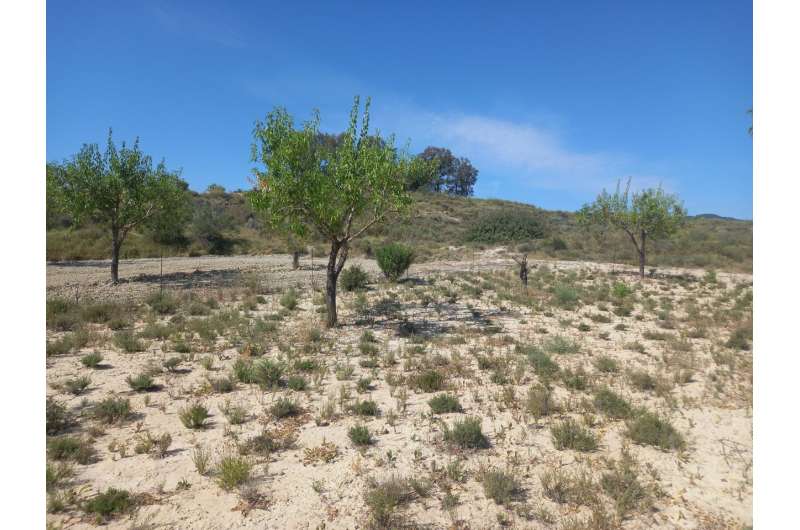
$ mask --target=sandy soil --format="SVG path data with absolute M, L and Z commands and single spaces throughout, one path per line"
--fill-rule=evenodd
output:
M 653 487 L 653 508 L 635 510 L 616 522 L 623 528 L 742 528 L 752 522 L 752 353 L 724 347 L 734 323 L 721 317 L 707 321 L 707 335 L 688 339 L 688 330 L 697 324 L 688 314 L 689 301 L 700 306 L 701 316 L 731 308 L 752 283 L 750 275 L 717 275 L 724 285 L 714 287 L 672 276 L 701 277 L 704 271 L 664 270 L 638 288 L 632 267 L 548 261 L 558 279 L 574 271 L 582 285 L 622 280 L 636 290 L 637 302 L 631 316 L 609 314 L 608 322 L 589 320 L 612 304 L 597 302 L 567 309 L 550 305 L 548 290 L 531 287 L 530 305 L 512 297 L 516 293 L 511 261 L 495 250 L 464 262 L 432 262 L 413 266 L 410 281 L 397 285 L 375 282 L 366 295 L 373 312 L 364 321 L 352 293 L 340 294 L 340 328 L 324 330 L 311 286 L 323 282 L 322 261 L 305 258 L 299 271 L 288 270 L 289 256 L 164 258 L 165 289 L 178 294 L 215 295 L 224 309 L 236 308 L 244 321 L 264 320 L 281 311 L 279 289 L 300 285 L 300 304 L 259 340 L 267 357 L 291 364 L 297 359 L 315 359 L 327 370 L 308 375 L 308 391 L 268 390 L 240 382 L 229 394 L 209 391 L 206 380 L 227 374 L 236 359 L 247 353 L 242 333 L 231 329 L 210 343 L 191 336 L 193 354 L 175 371 L 156 374 L 157 391 L 136 394 L 125 379 L 174 355 L 175 340 L 149 340 L 143 353 L 124 353 L 110 341 L 113 333 L 101 324 L 89 324 L 94 342 L 81 350 L 47 358 L 48 395 L 65 404 L 79 420 L 71 435 L 90 437 L 97 457 L 88 465 L 76 465 L 67 485 L 82 500 L 107 487 L 124 488 L 141 497 L 137 509 L 104 522 L 108 528 L 249 528 L 302 529 L 367 528 L 371 517 L 363 499 L 372 482 L 393 476 L 431 479 L 431 491 L 396 509 L 396 520 L 426 528 L 567 528 L 571 518 L 588 519 L 595 505 L 555 502 L 544 494 L 540 476 L 547 470 L 588 471 L 597 483 L 598 505 L 613 518 L 614 502 L 603 494 L 598 480 L 626 448 L 639 464 L 641 482 Z M 578 342 L 579 353 L 550 354 L 562 369 L 586 369 L 593 389 L 608 386 L 633 403 L 664 414 L 687 440 L 684 451 L 665 451 L 627 439 L 625 423 L 591 410 L 593 390 L 572 391 L 556 380 L 553 394 L 562 407 L 558 413 L 536 420 L 524 412 L 526 392 L 540 382 L 514 344 L 545 344 L 556 335 Z M 110 286 L 106 261 L 47 265 L 47 294 L 89 300 L 137 300 L 159 288 L 159 259 L 123 261 L 120 286 Z M 195 470 L 192 453 L 200 445 L 215 457 L 265 430 L 295 438 L 290 447 L 255 460 L 250 486 L 260 493 L 260 502 L 244 503 L 242 492 L 221 490 L 213 472 L 204 477 Z M 424 366 L 434 366 L 446 374 L 447 391 L 458 396 L 465 413 L 481 418 L 489 449 L 455 450 L 442 441 L 444 428 L 465 414 L 431 415 L 428 401 L 436 394 L 417 391 L 409 381 Z M 568 416 L 587 424 L 600 440 L 598 450 L 590 453 L 556 449 L 549 428 Z M 89 431 L 91 404 L 111 395 L 129 398 L 136 416 L 129 422 Z M 521 493 L 504 507 L 487 498 L 479 478 L 485 467 L 507 470 L 520 481 Z M 172 443 L 164 459 L 134 452 L 135 440 L 146 432 L 172 435 Z M 212 412 L 207 428 L 190 431 L 179 422 L 178 410 L 199 400 Z M 55 528 L 91 528 L 97 523 L 76 506 L 47 516 Z M 630 385 L 626 373 L 641 369 L 668 382 L 665 391 L 641 391 Z M 289 395 L 304 411 L 296 418 L 277 420 L 267 412 L 275 400 Z M 366 366 L 358 342 L 366 329 L 373 331 L 379 353 L 377 367 Z M 355 399 L 374 399 L 382 412 L 375 418 L 359 418 L 346 411 Z M 663 328 L 658 308 L 644 309 L 645 292 L 656 299 L 669 298 L 670 318 L 678 329 Z M 376 441 L 364 450 L 354 447 L 347 435 L 351 426 L 365 423 Z M 250 413 L 243 425 L 230 425 L 221 411 L 226 401 L 244 406 Z M 59 388 L 60 381 L 87 374 L 92 381 L 83 395 L 74 396 Z M 308 461 L 309 450 L 332 442 L 338 452 L 331 462 Z M 449 480 L 443 470 L 454 460 L 462 461 L 466 476 L 463 481 Z M 100 369 L 83 367 L 79 357 L 93 350 L 104 354 Z M 375 309 L 386 298 L 400 302 L 399 313 L 386 315 Z M 603 355 L 617 361 L 615 373 L 600 372 L 595 361 Z M 644 338 L 653 330 L 675 335 L 676 342 Z M 335 417 L 321 422 L 320 412 L 329 401 L 335 404 Z M 371 377 L 371 388 L 361 395 L 354 386 L 360 377 Z M 242 309 L 242 302 L 257 293 L 264 297 L 254 309 Z M 376 277 L 378 269 L 372 260 L 352 259 Z M 418 334 L 409 338 L 401 333 L 403 322 L 412 322 Z M 448 490 L 459 498 L 454 508 L 441 505 Z M 335 372 L 346 363 L 355 371 L 344 381 Z M 494 371 L 480 368 L 482 357 L 496 360 Z M 214 360 L 210 371 L 200 365 L 204 355 Z M 65 333 L 48 330 L 49 341 L 59 340 Z M 168 323 L 168 317 L 148 317 L 151 323 Z M 134 329 L 141 332 L 148 323 L 139 318 Z M 503 370 L 508 380 L 499 382 L 493 374 Z M 643 345 L 642 352 L 631 348 L 634 341 Z M 578 330 L 578 323 L 588 323 L 590 330 Z M 481 292 L 467 288 L 483 284 Z
M 205 289 L 214 290 L 220 287 L 240 285 L 247 276 L 256 276 L 261 281 L 274 286 L 290 285 L 308 287 L 324 285 L 326 258 L 320 257 L 302 256 L 299 270 L 290 269 L 291 256 L 278 254 L 255 256 L 219 256 L 155 258 L 120 260 L 120 284 L 114 287 L 110 281 L 110 260 L 93 260 L 70 262 L 52 262 L 47 265 L 46 285 L 48 297 L 59 296 L 98 299 L 139 299 L 162 285 L 167 289 L 180 290 Z M 516 265 L 503 247 L 477 253 L 462 261 L 433 261 L 415 264 L 411 274 L 422 277 L 435 273 L 474 272 L 513 269 Z M 530 260 L 531 268 L 543 265 L 565 271 L 585 268 L 606 272 L 614 271 L 629 276 L 637 275 L 637 269 L 628 265 L 550 260 Z M 657 277 L 689 275 L 699 278 L 707 271 L 700 269 L 659 268 L 656 273 Z M 358 265 L 377 278 L 380 273 L 375 260 L 361 257 L 349 257 L 347 265 Z M 720 272 L 717 276 L 724 281 L 752 281 L 752 275 Z

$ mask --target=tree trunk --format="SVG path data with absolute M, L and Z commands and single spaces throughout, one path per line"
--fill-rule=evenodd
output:
M 334 327 L 337 323 L 337 312 L 336 301 L 338 274 L 339 270 L 337 267 L 337 259 L 341 245 L 335 241 L 332 242 L 326 274 L 326 289 L 325 298 L 327 310 L 327 327 Z
M 293 269 L 296 270 L 298 269 L 300 265 L 299 262 L 300 252 L 296 250 L 294 251 L 293 252 L 293 262 L 292 260 Z
M 639 265 L 640 279 L 644 280 L 645 276 L 646 254 L 645 246 L 646 242 L 646 232 L 642 230 L 641 235 L 641 246 L 639 252 Z
M 114 232 L 112 235 L 112 247 L 111 270 L 112 284 L 118 284 L 119 278 L 118 274 L 119 262 L 119 254 L 121 243 L 118 233 Z

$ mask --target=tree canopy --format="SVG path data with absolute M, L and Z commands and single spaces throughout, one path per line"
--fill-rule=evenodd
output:
M 447 193 L 460 196 L 471 196 L 478 176 L 478 171 L 467 158 L 454 156 L 448 148 L 430 146 L 417 156 L 422 160 L 432 162 L 435 166 L 435 171 L 432 178 L 427 180 L 411 180 L 408 185 L 411 190 L 419 189 Z
M 305 237 L 312 229 L 331 243 L 328 267 L 327 304 L 329 325 L 336 324 L 336 281 L 347 258 L 349 243 L 393 212 L 406 212 L 412 201 L 404 186 L 409 175 L 430 172 L 429 164 L 409 156 L 394 147 L 394 137 L 383 138 L 379 135 L 369 136 L 369 117 L 370 99 L 366 100 L 360 128 L 358 123 L 360 103 L 356 96 L 351 112 L 349 126 L 346 132 L 334 139 L 319 132 L 319 114 L 316 110 L 310 119 L 296 128 L 293 119 L 283 107 L 277 107 L 262 121 L 256 123 L 253 133 L 252 161 L 263 164 L 263 168 L 255 168 L 256 188 L 248 194 L 253 207 L 262 213 L 273 227 L 286 230 L 299 237 Z
M 75 223 L 91 220 L 107 227 L 112 233 L 112 282 L 117 283 L 119 251 L 128 234 L 136 227 L 148 227 L 159 233 L 175 230 L 188 216 L 189 191 L 187 183 L 180 178 L 178 173 L 167 170 L 163 160 L 154 166 L 151 158 L 140 150 L 138 137 L 131 148 L 124 143 L 117 149 L 110 129 L 105 151 L 101 152 L 97 144 L 85 144 L 72 159 L 61 164 L 50 164 L 47 174 L 47 189 L 58 208 L 70 214 Z
M 672 236 L 685 223 L 686 211 L 678 196 L 666 193 L 661 187 L 630 193 L 630 178 L 623 192 L 618 181 L 615 193 L 611 194 L 604 189 L 593 203 L 585 204 L 578 213 L 578 220 L 584 227 L 594 227 L 603 230 L 610 228 L 622 230 L 628 235 L 639 256 L 640 275 L 644 277 L 644 269 L 646 262 L 646 244 L 648 239 L 662 239 Z

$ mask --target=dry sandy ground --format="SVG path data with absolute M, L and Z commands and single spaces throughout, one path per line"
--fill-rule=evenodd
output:
M 169 289 L 216 289 L 221 286 L 232 286 L 241 284 L 243 278 L 254 275 L 261 281 L 274 286 L 294 285 L 307 287 L 324 285 L 326 259 L 322 257 L 302 256 L 300 270 L 292 270 L 288 265 L 292 259 L 289 255 L 263 255 L 259 256 L 219 256 L 155 258 L 124 260 L 120 261 L 120 285 L 114 287 L 110 282 L 110 260 L 93 260 L 70 262 L 54 262 L 47 265 L 46 284 L 48 297 L 59 296 L 98 299 L 140 299 L 162 284 Z M 413 265 L 412 275 L 420 276 L 443 272 L 472 272 L 513 269 L 516 265 L 503 248 L 480 252 L 463 261 L 432 261 Z M 584 268 L 602 271 L 616 271 L 634 275 L 637 271 L 633 267 L 616 264 L 547 260 L 530 260 L 531 268 L 542 264 L 563 271 Z M 346 265 L 359 265 L 371 274 L 378 276 L 380 270 L 374 260 L 351 256 Z M 699 269 L 662 268 L 657 270 L 657 276 L 682 275 L 702 276 L 706 271 Z M 752 281 L 752 275 L 720 272 L 717 277 L 725 281 Z
M 735 322 L 708 321 L 708 335 L 677 342 L 645 339 L 646 330 L 682 334 L 696 323 L 687 316 L 688 299 L 699 305 L 701 316 L 730 307 L 753 280 L 747 275 L 720 275 L 724 288 L 660 277 L 647 280 L 637 293 L 669 298 L 677 330 L 661 329 L 657 310 L 645 310 L 639 303 L 630 317 L 610 314 L 610 322 L 589 321 L 608 304 L 594 303 L 571 309 L 520 304 L 497 294 L 514 292 L 510 261 L 492 252 L 464 262 L 432 262 L 413 266 L 411 276 L 419 282 L 373 285 L 367 296 L 372 308 L 385 297 L 401 303 L 400 315 L 378 315 L 369 323 L 357 323 L 354 293 L 341 293 L 339 329 L 324 330 L 311 290 L 302 289 L 299 307 L 278 323 L 278 329 L 262 338 L 269 359 L 315 358 L 328 369 L 303 392 L 262 390 L 256 385 L 239 384 L 231 393 L 208 392 L 206 380 L 226 374 L 243 349 L 241 336 L 223 335 L 210 344 L 192 338 L 195 359 L 182 362 L 179 372 L 157 374 L 158 391 L 133 393 L 124 379 L 175 354 L 172 340 L 150 340 L 144 353 L 123 353 L 108 340 L 112 333 L 102 325 L 90 325 L 98 344 L 47 359 L 48 392 L 78 415 L 103 397 L 127 396 L 137 416 L 131 421 L 90 433 L 98 456 L 88 465 L 78 465 L 67 486 L 84 498 L 108 487 L 124 488 L 146 500 L 133 512 L 106 521 L 107 528 L 292 528 L 303 529 L 366 528 L 370 515 L 363 500 L 371 481 L 395 476 L 432 479 L 431 491 L 396 509 L 398 520 L 429 528 L 567 528 L 572 518 L 588 519 L 593 509 L 575 502 L 555 503 L 543 493 L 540 477 L 546 470 L 589 471 L 596 482 L 626 447 L 639 464 L 641 482 L 654 486 L 653 507 L 634 511 L 618 522 L 624 528 L 742 528 L 752 523 L 752 360 L 750 351 L 736 351 L 723 346 Z M 590 411 L 593 391 L 573 391 L 556 381 L 553 392 L 562 409 L 555 415 L 535 420 L 523 412 L 526 391 L 540 381 L 530 369 L 514 370 L 525 358 L 516 353 L 515 344 L 544 344 L 556 334 L 578 342 L 580 353 L 550 354 L 562 368 L 585 368 L 594 389 L 607 385 L 635 404 L 666 415 L 688 442 L 684 451 L 666 451 L 628 441 L 625 422 Z M 289 256 L 165 258 L 165 287 L 173 292 L 217 293 L 224 309 L 238 307 L 249 292 L 240 285 L 255 273 L 264 297 L 255 309 L 241 312 L 242 319 L 260 319 L 280 312 L 278 286 L 311 284 L 312 268 L 306 259 L 300 272 L 288 270 Z M 60 295 L 87 299 L 138 299 L 158 287 L 159 260 L 132 260 L 121 263 L 122 285 L 109 286 L 107 262 L 47 266 L 48 297 Z M 236 491 L 226 492 L 217 485 L 214 474 L 200 476 L 191 456 L 198 445 L 216 455 L 266 430 L 293 432 L 293 446 L 257 460 L 251 482 L 264 501 L 248 511 Z M 434 366 L 446 373 L 448 392 L 457 395 L 466 414 L 479 416 L 491 445 L 488 449 L 454 450 L 442 442 L 443 424 L 450 425 L 465 414 L 431 415 L 427 402 L 434 395 L 388 379 L 410 377 L 424 366 Z M 555 449 L 549 428 L 568 416 L 586 423 L 599 439 L 599 450 L 588 453 Z M 512 503 L 504 507 L 487 498 L 478 479 L 483 468 L 507 470 L 519 480 L 522 491 Z M 603 273 L 633 269 L 608 265 L 549 262 L 562 275 L 574 270 L 585 285 L 620 278 L 637 290 L 635 278 L 627 273 L 609 280 Z M 172 434 L 172 444 L 164 459 L 133 452 L 137 436 L 145 432 Z M 199 399 L 211 412 L 208 428 L 195 431 L 185 428 L 178 419 L 178 410 Z M 635 368 L 672 381 L 664 393 L 635 390 L 625 376 Z M 54 528 L 91 528 L 96 523 L 77 508 L 47 516 Z M 358 341 L 365 329 L 373 330 L 380 353 L 378 368 L 363 367 Z M 290 395 L 305 413 L 295 419 L 275 420 L 267 411 L 277 398 Z M 382 413 L 366 420 L 346 413 L 346 405 L 357 399 L 374 399 Z M 230 426 L 220 410 L 227 399 L 251 411 L 244 425 Z M 366 449 L 355 448 L 347 436 L 350 426 L 365 423 L 376 441 Z M 76 397 L 57 388 L 65 379 L 89 374 L 92 382 L 84 394 Z M 308 462 L 307 451 L 327 442 L 338 448 L 332 462 Z M 481 356 L 496 360 L 510 380 L 498 384 L 491 371 L 478 367 Z M 101 369 L 90 370 L 79 363 L 80 355 L 99 350 L 104 357 Z M 462 461 L 466 476 L 463 481 L 449 480 L 443 470 L 454 460 Z M 414 322 L 425 339 L 415 341 L 398 333 L 402 321 Z M 604 355 L 618 362 L 617 373 L 600 372 L 594 361 Z M 325 402 L 336 403 L 336 416 L 330 421 L 316 421 Z M 354 383 L 361 377 L 372 377 L 371 390 L 358 394 Z M 351 377 L 341 381 L 334 372 L 346 362 L 355 369 Z M 82 419 L 72 435 L 88 436 L 89 419 Z M 447 490 L 459 498 L 454 508 L 441 506 Z M 208 354 L 215 360 L 212 370 L 201 367 L 199 359 Z M 532 289 L 531 297 L 546 305 L 549 294 Z M 613 515 L 613 501 L 601 494 L 599 504 Z M 373 273 L 378 271 L 373 261 L 352 259 Z M 322 279 L 321 260 L 313 271 L 318 286 Z M 125 457 L 109 448 L 128 443 Z M 704 271 L 658 271 L 699 276 Z M 480 294 L 465 288 L 485 282 Z M 341 403 L 341 387 L 348 387 L 350 396 Z M 644 346 L 641 352 L 629 346 L 636 340 Z M 48 330 L 51 342 L 64 335 Z M 578 323 L 589 323 L 590 331 L 576 329 Z M 690 370 L 690 378 L 679 378 L 680 370 Z M 500 333 L 486 333 L 489 326 L 497 326 Z M 493 290 L 485 283 L 500 277 Z M 309 330 L 322 331 L 318 341 Z

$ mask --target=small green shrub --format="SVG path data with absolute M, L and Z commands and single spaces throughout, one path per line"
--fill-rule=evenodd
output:
M 233 425 L 240 425 L 246 421 L 248 414 L 247 409 L 240 405 L 232 404 L 230 400 L 226 400 L 220 410 L 229 423 Z
M 598 446 L 597 440 L 594 434 L 589 430 L 579 425 L 572 419 L 570 418 L 554 425 L 550 429 L 552 438 L 554 445 L 558 450 L 571 449 L 583 452 L 590 452 L 596 450 Z
M 155 313 L 162 315 L 171 314 L 175 313 L 180 305 L 179 300 L 168 292 L 157 292 L 147 297 L 145 301 Z
M 128 376 L 126 379 L 127 383 L 134 391 L 139 392 L 143 392 L 152 390 L 156 387 L 153 379 L 148 373 L 142 373 L 132 377 Z
M 646 445 L 651 445 L 659 448 L 663 450 L 682 449 L 685 445 L 685 441 L 683 437 L 672 425 L 667 419 L 648 411 L 643 411 L 628 423 L 627 428 L 627 436 L 636 443 Z
M 265 389 L 275 388 L 279 386 L 285 370 L 283 364 L 267 359 L 262 359 L 252 364 L 252 376 L 254 381 L 260 386 Z
M 205 423 L 210 414 L 207 408 L 199 402 L 180 409 L 178 414 L 181 422 L 186 428 L 193 429 L 201 429 L 205 427 Z
M 379 266 L 385 277 L 392 281 L 397 281 L 408 269 L 413 262 L 414 254 L 411 249 L 403 245 L 395 243 L 390 243 L 377 249 L 375 255 Z
M 82 464 L 88 464 L 96 453 L 95 449 L 88 440 L 70 436 L 62 436 L 48 440 L 47 447 L 48 456 L 54 460 L 60 461 L 69 460 Z
M 527 398 L 525 402 L 525 411 L 530 414 L 536 419 L 548 416 L 559 409 L 552 396 L 552 391 L 544 385 L 536 385 L 530 387 L 527 394 Z
M 725 345 L 729 348 L 740 350 L 750 350 L 750 345 L 749 340 L 752 340 L 752 328 L 745 326 L 738 326 L 731 334 Z
M 239 455 L 227 454 L 221 457 L 217 463 L 216 470 L 218 483 L 224 490 L 229 491 L 245 483 L 249 480 L 252 469 L 252 464 L 248 458 Z
M 546 341 L 544 346 L 548 352 L 558 354 L 574 354 L 580 352 L 580 344 L 568 338 L 561 335 L 555 335 Z
M 47 328 L 57 331 L 69 331 L 78 327 L 82 321 L 78 307 L 74 303 L 62 298 L 55 298 L 46 300 L 46 322 Z
M 563 283 L 556 284 L 553 289 L 553 300 L 556 305 L 563 308 L 568 309 L 574 308 L 577 304 L 580 296 L 578 291 L 574 286 Z
M 351 410 L 356 414 L 362 416 L 377 416 L 380 412 L 379 408 L 376 402 L 369 400 L 365 400 L 363 401 L 359 401 L 352 405 Z
M 109 424 L 113 424 L 120 423 L 128 419 L 131 415 L 130 400 L 119 397 L 108 397 L 97 403 L 92 408 L 92 414 L 94 418 L 102 423 Z
M 91 379 L 86 376 L 79 376 L 79 377 L 68 379 L 63 382 L 63 386 L 65 390 L 74 395 L 78 395 L 82 394 L 87 387 L 91 384 Z
M 413 499 L 415 492 L 410 482 L 395 476 L 391 476 L 382 482 L 371 481 L 368 485 L 364 498 L 365 503 L 370 513 L 370 522 L 373 528 L 397 528 L 393 516 L 397 508 Z
M 544 380 L 548 380 L 554 377 L 558 373 L 559 368 L 556 362 L 551 359 L 547 354 L 540 349 L 534 346 L 531 346 L 526 349 L 526 355 L 534 371 L 539 378 Z
M 656 389 L 657 383 L 654 377 L 644 370 L 634 370 L 629 373 L 628 376 L 631 383 L 636 389 L 643 391 L 650 391 Z
M 608 356 L 600 356 L 595 359 L 594 364 L 598 371 L 605 373 L 616 373 L 619 369 L 616 360 Z
M 81 357 L 80 360 L 83 365 L 88 368 L 97 368 L 104 358 L 102 354 L 98 352 L 92 352 Z
M 235 360 L 232 369 L 234 375 L 239 382 L 246 384 L 256 383 L 255 372 L 251 361 L 240 357 Z
M 280 305 L 290 311 L 297 308 L 298 302 L 298 294 L 294 288 L 289 288 L 281 297 L 279 301 Z
M 628 297 L 633 291 L 628 285 L 622 282 L 615 282 L 612 288 L 612 294 L 617 300 L 622 300 Z
M 211 377 L 207 377 L 207 381 L 210 387 L 214 392 L 219 393 L 228 393 L 234 390 L 236 386 L 235 380 L 231 377 L 226 375 L 227 376 L 223 376 L 215 378 Z
M 108 488 L 105 492 L 101 493 L 86 502 L 83 509 L 88 513 L 96 514 L 104 518 L 126 512 L 133 504 L 133 500 L 128 491 L 114 488 Z
M 416 375 L 413 380 L 414 386 L 423 392 L 435 392 L 441 390 L 444 385 L 444 375 L 437 371 L 432 369 L 430 369 Z
M 372 383 L 372 379 L 368 377 L 362 377 L 357 381 L 356 385 L 356 389 L 358 393 L 364 393 L 369 391 Z
M 146 347 L 142 342 L 133 332 L 127 331 L 119 331 L 114 334 L 113 342 L 116 346 L 126 353 L 134 353 L 143 351 Z
M 460 404 L 457 396 L 446 394 L 439 394 L 428 401 L 429 406 L 434 414 L 454 413 L 461 412 L 463 410 Z
M 625 518 L 632 511 L 644 511 L 650 508 L 653 500 L 651 491 L 638 480 L 636 463 L 627 451 L 623 451 L 621 460 L 615 463 L 610 471 L 602 475 L 600 484 L 607 495 L 614 500 L 616 511 L 621 518 Z
M 519 482 L 512 476 L 500 470 L 491 470 L 482 474 L 481 479 L 484 492 L 487 498 L 493 500 L 496 504 L 503 505 L 507 504 L 511 501 L 520 493 L 521 489 Z
M 354 265 L 342 271 L 339 281 L 344 290 L 350 292 L 365 289 L 368 283 L 368 275 L 359 265 Z
M 590 386 L 588 378 L 582 367 L 580 367 L 574 371 L 567 369 L 564 370 L 561 375 L 561 379 L 565 387 L 573 390 L 582 391 L 586 390 Z
M 480 418 L 474 417 L 468 417 L 461 420 L 457 420 L 451 428 L 445 427 L 444 436 L 444 440 L 451 444 L 461 448 L 470 448 L 474 449 L 481 448 L 486 448 L 490 445 L 488 440 L 482 431 Z
M 305 378 L 299 375 L 295 375 L 287 378 L 287 387 L 295 391 L 303 391 L 307 388 L 308 384 Z
M 300 407 L 295 401 L 289 398 L 283 397 L 277 400 L 270 408 L 270 412 L 275 418 L 280 419 L 287 417 L 299 415 L 300 411 Z
M 611 418 L 616 419 L 622 419 L 630 417 L 633 411 L 632 407 L 628 401 L 608 388 L 601 388 L 595 393 L 594 400 L 595 407 L 601 412 Z
M 312 359 L 297 359 L 294 363 L 294 369 L 298 371 L 305 372 L 312 372 L 319 368 L 319 364 L 316 360 Z
M 363 425 L 357 425 L 350 428 L 348 432 L 348 436 L 353 443 L 357 446 L 364 446 L 372 444 L 373 440 L 371 435 L 367 427 Z

